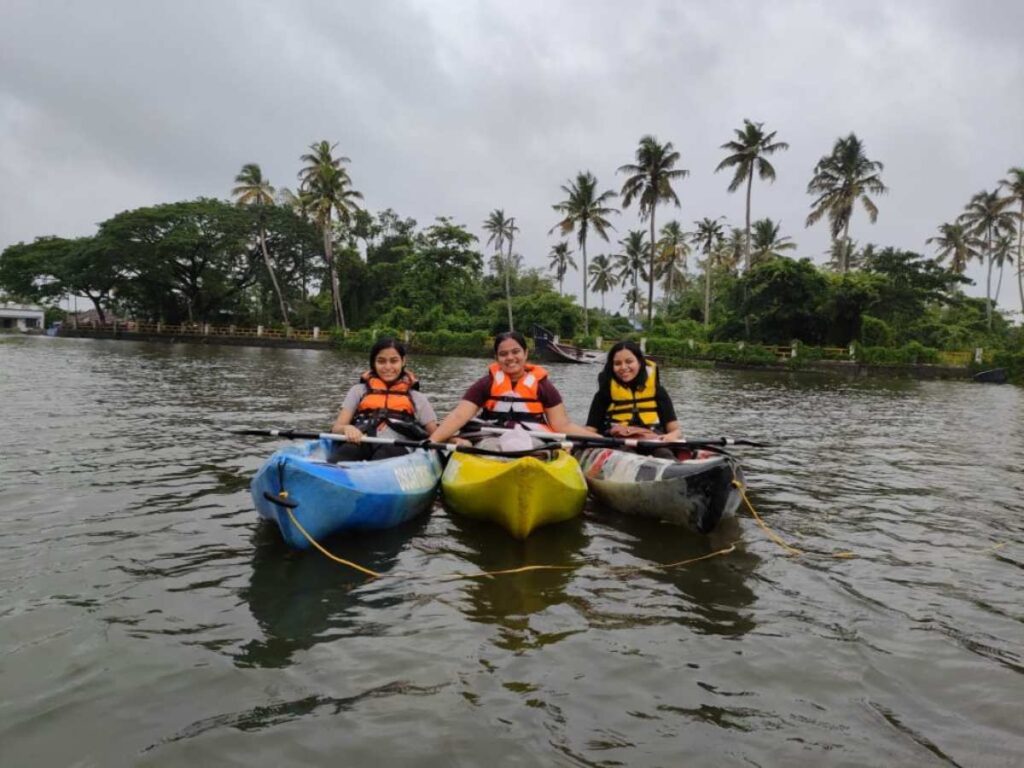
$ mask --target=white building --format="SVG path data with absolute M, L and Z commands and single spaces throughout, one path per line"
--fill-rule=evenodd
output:
M 24 305 L 0 302 L 0 331 L 7 330 L 31 331 L 36 330 L 43 331 L 45 320 L 45 312 L 41 307 L 30 305 Z

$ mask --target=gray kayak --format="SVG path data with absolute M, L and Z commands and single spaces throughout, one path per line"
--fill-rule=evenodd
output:
M 619 513 L 656 519 L 684 526 L 700 533 L 711 533 L 723 518 L 734 515 L 741 501 L 741 493 L 733 481 L 745 482 L 738 460 L 727 454 L 701 451 L 696 457 L 683 460 L 661 459 L 608 448 L 584 448 L 576 454 L 585 476 L 590 493 L 601 504 Z

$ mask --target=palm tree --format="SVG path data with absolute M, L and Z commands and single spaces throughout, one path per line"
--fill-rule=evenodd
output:
M 644 237 L 645 233 L 641 230 L 631 230 L 625 239 L 619 241 L 624 250 L 615 256 L 616 265 L 619 271 L 617 276 L 620 283 L 632 285 L 629 292 L 633 297 L 633 301 L 629 302 L 631 319 L 637 319 L 636 309 L 639 302 L 635 300 L 639 295 L 638 280 L 643 271 L 643 262 L 645 254 Z
M 519 231 L 516 226 L 514 217 L 505 218 L 503 209 L 494 209 L 484 223 L 483 228 L 491 234 L 486 243 L 495 245 L 497 263 L 502 266 L 501 271 L 504 277 L 507 306 L 508 326 L 510 331 L 514 330 L 511 296 L 511 281 L 512 249 L 515 232 Z M 503 253 L 503 247 L 506 240 L 508 244 L 508 253 L 507 258 Z
M 831 237 L 835 241 L 842 232 L 843 240 L 849 240 L 849 227 L 855 203 L 859 200 L 867 212 L 872 223 L 877 220 L 878 208 L 868 194 L 885 194 L 888 190 L 879 175 L 883 168 L 883 163 L 867 159 L 863 144 L 852 132 L 848 137 L 837 139 L 831 154 L 821 158 L 815 168 L 815 173 L 807 188 L 808 194 L 819 195 L 812 204 L 812 210 L 805 221 L 808 228 L 827 214 L 830 224 Z M 840 271 L 848 271 L 849 264 L 840 264 Z
M 553 246 L 549 253 L 550 269 L 555 273 L 559 286 L 559 294 L 563 295 L 563 285 L 564 277 L 570 267 L 577 270 L 577 265 L 572 257 L 569 249 L 568 242 L 562 241 Z
M 576 230 L 578 242 L 582 253 L 584 278 L 583 287 L 584 335 L 589 335 L 586 274 L 588 275 L 586 248 L 587 237 L 591 226 L 599 236 L 608 242 L 607 229 L 613 228 L 606 217 L 617 210 L 607 206 L 607 202 L 616 196 L 611 189 L 599 194 L 596 192 L 597 180 L 591 172 L 578 172 L 575 182 L 571 180 L 560 188 L 568 197 L 563 201 L 553 205 L 553 209 L 565 217 L 549 231 L 559 228 L 562 234 L 566 235 Z
M 1010 200 L 1019 202 L 1020 209 L 1017 215 L 1017 233 L 1018 237 L 1017 246 L 1017 278 L 1022 310 L 1024 312 L 1024 267 L 1024 167 L 1013 167 L 1008 170 L 1009 178 L 1001 181 L 1000 185 L 1008 190 Z
M 1012 202 L 1012 198 L 1000 198 L 997 191 L 989 192 L 982 191 L 973 196 L 958 221 L 967 225 L 972 234 L 984 238 L 984 250 L 988 264 L 986 287 L 986 303 L 988 327 L 991 331 L 991 312 L 992 308 L 991 285 L 991 273 L 995 262 L 994 243 L 1000 237 L 1013 233 L 1015 229 L 1014 220 L 1017 215 L 1007 210 L 1008 205 Z
M 997 299 L 1001 292 L 1001 285 L 1003 277 L 1004 266 L 1006 262 L 1013 263 L 1014 259 L 1012 254 L 1014 247 L 1012 233 L 999 236 L 993 245 L 993 258 L 994 262 L 999 268 L 999 275 L 995 295 Z
M 634 198 L 638 199 L 642 220 L 650 218 L 650 228 L 649 289 L 648 293 L 647 324 L 651 325 L 653 313 L 653 294 L 656 260 L 655 213 L 658 202 L 671 201 L 678 207 L 682 206 L 671 185 L 673 180 L 685 178 L 690 172 L 684 169 L 673 169 L 681 155 L 673 149 L 672 143 L 659 144 L 653 135 L 642 136 L 635 154 L 636 163 L 621 166 L 617 172 L 630 174 L 622 187 L 623 207 L 628 207 Z
M 589 267 L 590 287 L 601 294 L 601 308 L 603 312 L 605 308 L 604 298 L 607 292 L 616 286 L 619 282 L 614 272 L 611 258 L 605 254 L 597 255 Z
M 722 242 L 724 235 L 721 225 L 718 220 L 706 217 L 699 221 L 695 222 L 696 229 L 693 235 L 694 241 L 703 252 L 705 256 L 704 266 L 705 278 L 704 326 L 708 328 L 710 319 L 711 274 L 713 265 L 712 254 L 718 244 Z
M 728 188 L 729 192 L 734 192 L 746 181 L 746 224 L 745 229 L 747 248 L 745 254 L 745 270 L 751 269 L 751 205 L 752 183 L 755 169 L 762 180 L 774 181 L 776 177 L 775 169 L 765 157 L 781 150 L 788 150 L 789 146 L 786 142 L 773 142 L 776 132 L 765 133 L 762 123 L 754 123 L 744 118 L 744 128 L 735 130 L 736 139 L 720 146 L 731 153 L 717 167 L 715 172 L 728 168 L 735 167 L 734 176 Z
M 753 241 L 747 251 L 748 255 L 752 251 L 751 261 L 758 261 L 782 255 L 782 251 L 792 250 L 797 247 L 788 236 L 779 237 L 780 223 L 775 223 L 768 217 L 755 222 L 753 226 Z M 751 264 L 748 260 L 748 269 Z
M 283 323 L 287 327 L 289 323 L 287 308 L 270 259 L 266 243 L 265 220 L 265 207 L 274 205 L 274 189 L 268 180 L 264 179 L 259 165 L 255 163 L 246 163 L 235 178 L 236 185 L 231 192 L 238 206 L 251 206 L 256 210 L 258 229 L 258 237 L 265 265 L 271 280 L 273 288 L 278 299 Z
M 688 237 L 683 231 L 681 224 L 674 219 L 661 228 L 661 238 L 658 243 L 658 263 L 659 275 L 665 279 L 665 295 L 666 307 L 670 301 L 673 291 L 673 284 L 677 277 L 681 283 L 685 277 L 688 256 L 690 249 L 687 241 Z
M 938 260 L 942 261 L 948 258 L 950 262 L 950 269 L 954 274 L 961 275 L 965 272 L 969 262 L 974 259 L 983 262 L 984 258 L 981 251 L 982 243 L 962 222 L 941 224 L 938 228 L 940 235 L 926 239 L 926 243 L 935 243 L 937 252 Z
M 311 152 L 301 156 L 300 160 L 306 164 L 299 173 L 299 195 L 303 209 L 312 213 L 313 219 L 323 235 L 325 258 L 329 266 L 335 320 L 343 332 L 347 332 L 342 304 L 338 271 L 333 256 L 333 216 L 336 212 L 340 222 L 347 223 L 358 206 L 354 201 L 363 199 L 362 194 L 352 188 L 351 179 L 343 164 L 349 162 L 349 158 L 343 156 L 333 157 L 333 151 L 336 146 L 326 141 L 310 144 Z

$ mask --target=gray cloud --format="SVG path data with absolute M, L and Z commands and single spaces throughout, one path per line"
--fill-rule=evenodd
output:
M 956 217 L 972 193 L 993 187 L 1011 165 L 1024 165 L 1024 57 L 1019 41 L 1024 5 L 998 3 L 865 2 L 848 7 L 812 2 L 620 3 L 308 2 L 125 2 L 69 3 L 7 1 L 0 43 L 0 246 L 44 234 L 78 235 L 91 232 L 96 222 L 129 207 L 202 195 L 225 196 L 243 162 L 259 162 L 274 184 L 294 186 L 299 156 L 310 143 L 326 137 L 352 158 L 351 175 L 372 209 L 391 207 L 424 223 L 447 214 L 475 229 L 491 209 L 502 206 L 522 228 L 518 244 L 529 265 L 545 265 L 559 186 L 581 169 L 593 170 L 604 187 L 618 189 L 623 179 L 615 174 L 645 132 L 673 142 L 692 175 L 678 187 L 683 209 L 659 209 L 658 222 L 724 215 L 738 225 L 743 218 L 743 196 L 727 194 L 728 174 L 714 174 L 723 144 L 746 117 L 767 123 L 792 149 L 774 157 L 779 181 L 754 189 L 754 215 L 779 219 L 805 255 L 820 261 L 828 243 L 824 226 L 804 230 L 811 168 L 839 136 L 855 130 L 872 158 L 882 161 L 891 193 L 880 200 L 881 216 L 873 227 L 859 211 L 851 224 L 854 239 L 922 250 L 938 224 Z M 615 221 L 620 233 L 640 225 L 632 209 Z M 1002 306 L 1016 308 L 1015 285 L 1004 279 Z M 614 249 L 594 242 L 591 254 Z

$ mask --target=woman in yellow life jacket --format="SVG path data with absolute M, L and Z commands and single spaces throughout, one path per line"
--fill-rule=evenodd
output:
M 407 452 L 408 448 L 384 444 L 362 444 L 362 436 L 423 440 L 437 428 L 437 417 L 427 398 L 419 392 L 419 383 L 414 374 L 405 367 L 406 350 L 403 344 L 392 338 L 381 338 L 372 346 L 369 357 L 370 367 L 347 393 L 340 412 L 332 428 L 333 432 L 345 435 L 349 442 L 336 444 L 329 457 L 330 461 L 374 460 L 402 455 Z
M 568 415 L 560 394 L 549 378 L 545 369 L 527 362 L 527 344 L 522 334 L 513 331 L 497 334 L 494 344 L 495 362 L 489 366 L 488 372 L 469 387 L 456 407 L 440 424 L 431 437 L 436 442 L 448 440 L 479 413 L 479 418 L 501 427 L 521 426 L 533 431 L 551 431 L 592 436 L 593 432 L 573 423 Z M 468 442 L 456 437 L 455 442 Z
M 677 441 L 682 439 L 682 431 L 669 394 L 660 384 L 657 366 L 646 358 L 638 345 L 630 341 L 616 343 L 609 351 L 604 369 L 598 376 L 598 390 L 593 397 L 587 421 L 588 426 L 609 437 L 635 438 L 648 440 Z M 661 458 L 675 458 L 674 452 L 668 447 L 638 451 Z

